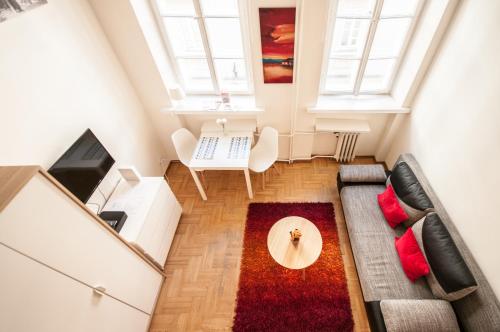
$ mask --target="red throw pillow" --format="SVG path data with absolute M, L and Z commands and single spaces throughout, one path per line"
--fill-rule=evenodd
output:
M 393 188 L 390 184 L 385 191 L 377 196 L 379 205 L 383 213 L 385 218 L 391 227 L 394 228 L 401 223 L 405 221 L 409 218 L 407 214 L 404 210 L 400 205 Z
M 419 246 L 412 229 L 410 227 L 404 234 L 404 235 L 398 238 L 395 238 L 395 246 L 397 251 L 400 258 L 401 264 L 404 271 L 408 278 L 413 282 L 417 279 L 428 274 L 429 274 L 430 270 L 429 266 Z

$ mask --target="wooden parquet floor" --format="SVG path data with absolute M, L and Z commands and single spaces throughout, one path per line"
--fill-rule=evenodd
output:
M 345 225 L 339 197 L 336 186 L 336 178 L 339 164 L 331 160 L 323 159 L 316 159 L 309 162 L 277 163 L 280 175 L 271 170 L 264 190 L 260 174 L 252 174 L 254 197 L 253 201 L 248 199 L 243 172 L 235 171 L 215 171 L 205 172 L 208 200 L 202 201 L 188 169 L 178 162 L 172 163 L 167 173 L 170 185 L 183 207 L 183 213 L 165 267 L 167 277 L 160 294 L 150 328 L 150 332 L 169 331 L 230 331 L 234 312 L 238 283 L 243 236 L 248 203 L 253 202 L 334 202 L 336 219 L 348 284 L 356 331 L 370 331 Z M 373 163 L 373 158 L 358 158 L 356 163 Z

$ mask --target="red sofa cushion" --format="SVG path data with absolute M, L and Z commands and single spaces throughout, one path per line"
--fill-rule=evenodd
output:
M 400 237 L 395 239 L 395 246 L 399 256 L 403 270 L 409 279 L 413 282 L 417 279 L 430 273 L 430 269 L 425 257 L 420 248 L 414 234 L 412 229 L 410 228 Z
M 381 209 L 383 213 L 385 218 L 391 227 L 393 228 L 405 221 L 408 220 L 408 215 L 400 205 L 392 185 L 389 185 L 385 191 L 377 196 L 378 202 Z

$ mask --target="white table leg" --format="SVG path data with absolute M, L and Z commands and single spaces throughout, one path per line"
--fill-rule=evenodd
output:
M 244 171 L 247 186 L 248 194 L 250 199 L 253 199 L 253 194 L 251 182 L 249 171 L 249 170 L 247 167 Z
M 207 197 L 203 187 L 201 183 L 195 170 L 191 168 L 189 168 L 190 171 L 194 181 L 196 185 L 203 200 L 207 200 Z

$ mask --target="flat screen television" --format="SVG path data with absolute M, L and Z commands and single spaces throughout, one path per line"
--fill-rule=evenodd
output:
M 115 162 L 109 153 L 99 141 L 89 128 L 83 134 L 56 162 L 48 171 L 54 177 L 79 199 L 84 203 L 86 203 Z

